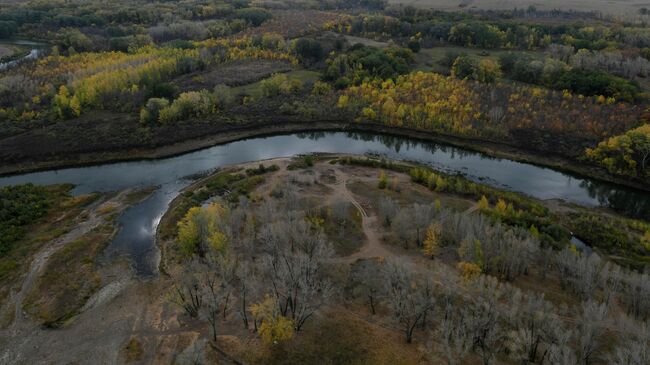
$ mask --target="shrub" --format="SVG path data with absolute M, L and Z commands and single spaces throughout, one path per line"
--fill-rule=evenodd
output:
M 262 81 L 261 84 L 262 92 L 265 97 L 271 97 L 281 95 L 295 94 L 301 91 L 303 87 L 302 81 L 295 79 L 291 79 L 285 74 L 277 74 Z
M 140 122 L 143 124 L 151 124 L 157 122 L 159 119 L 161 110 L 169 106 L 169 102 L 167 99 L 157 98 L 150 98 L 140 112 Z
M 258 26 L 268 20 L 272 18 L 271 13 L 263 9 L 257 8 L 244 8 L 242 9 L 237 9 L 233 15 L 233 17 L 238 19 L 242 19 L 254 26 Z
M 172 104 L 160 110 L 159 119 L 162 123 L 167 123 L 187 119 L 191 117 L 197 117 L 204 116 L 216 110 L 216 107 L 213 95 L 205 90 L 197 92 L 188 92 L 180 94 L 178 98 L 174 100 Z

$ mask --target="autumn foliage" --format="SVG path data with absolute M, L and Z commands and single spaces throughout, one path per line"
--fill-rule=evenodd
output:
M 624 131 L 637 121 L 642 111 L 639 107 L 630 104 L 607 102 L 598 98 L 590 98 L 539 88 L 508 83 L 498 83 L 493 85 L 447 77 L 434 73 L 416 72 L 390 80 L 373 80 L 348 88 L 339 103 L 339 107 L 358 108 L 360 117 L 365 120 L 372 119 L 387 125 L 419 129 L 458 135 L 499 139 L 510 135 L 514 130 L 531 129 L 551 132 L 587 136 L 597 140 Z

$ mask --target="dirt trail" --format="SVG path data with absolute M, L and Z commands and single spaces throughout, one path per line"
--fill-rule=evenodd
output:
M 354 196 L 347 187 L 347 183 L 349 175 L 337 168 L 335 171 L 336 182 L 332 184 L 327 185 L 334 190 L 333 196 L 340 197 L 350 202 L 360 212 L 362 220 L 362 228 L 366 238 L 366 244 L 357 252 L 348 256 L 336 259 L 335 262 L 348 263 L 352 263 L 360 259 L 365 259 L 379 257 L 388 257 L 394 254 L 382 245 L 381 240 L 374 226 L 377 220 L 377 216 L 369 216 L 361 204 L 356 200 Z
M 12 327 L 12 331 L 15 335 L 22 329 L 30 324 L 26 323 L 26 319 L 22 309 L 24 298 L 30 291 L 33 286 L 36 279 L 52 254 L 68 243 L 76 240 L 98 226 L 105 220 L 97 215 L 96 208 L 102 205 L 107 200 L 103 199 L 92 204 L 81 212 L 77 218 L 87 215 L 87 218 L 77 225 L 75 228 L 51 242 L 45 245 L 43 249 L 35 255 L 21 288 L 13 297 L 15 309 L 15 319 Z

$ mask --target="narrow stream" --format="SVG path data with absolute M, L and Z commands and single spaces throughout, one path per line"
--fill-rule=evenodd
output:
M 69 183 L 75 184 L 74 195 L 96 191 L 112 191 L 135 187 L 159 186 L 158 190 L 148 199 L 125 212 L 120 219 L 122 228 L 107 250 L 107 255 L 127 255 L 131 257 L 138 273 L 143 277 L 157 274 L 157 248 L 154 243 L 154 234 L 159 221 L 171 201 L 189 181 L 184 177 L 226 165 L 313 152 L 364 154 L 379 154 L 389 158 L 419 161 L 450 173 L 460 173 L 475 181 L 514 191 L 522 192 L 539 199 L 560 199 L 589 207 L 604 206 L 635 216 L 650 220 L 650 194 L 595 180 L 571 175 L 551 169 L 504 159 L 493 158 L 480 153 L 440 144 L 417 141 L 406 138 L 370 133 L 320 132 L 315 133 L 280 135 L 248 139 L 212 147 L 170 158 L 109 164 L 87 167 L 62 169 L 31 173 L 0 178 L 0 186 L 25 183 L 44 184 Z

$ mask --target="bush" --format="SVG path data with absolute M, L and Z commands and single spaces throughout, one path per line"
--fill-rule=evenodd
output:
M 216 107 L 213 95 L 205 90 L 198 92 L 188 92 L 180 94 L 178 98 L 170 105 L 160 110 L 159 119 L 162 123 L 167 123 L 181 120 L 185 120 L 191 117 L 198 117 L 207 115 L 212 112 L 215 111 Z
M 553 88 L 561 90 L 569 90 L 575 93 L 587 96 L 601 95 L 627 101 L 634 101 L 639 92 L 639 87 L 637 84 L 601 71 L 590 71 L 584 70 L 572 69 L 570 70 L 563 70 L 555 73 L 551 78 L 550 83 Z
M 321 95 L 326 95 L 332 92 L 332 88 L 328 83 L 320 81 L 316 81 L 313 86 L 312 93 L 314 95 L 323 96 Z
M 477 65 L 473 58 L 469 56 L 465 55 L 466 56 L 461 56 L 456 59 L 453 64 L 451 70 L 452 75 L 457 78 L 462 79 L 473 79 L 475 76 Z
M 261 84 L 262 92 L 265 97 L 272 97 L 280 95 L 284 95 L 295 94 L 301 91 L 303 87 L 302 81 L 295 79 L 291 79 L 285 74 L 277 74 L 262 81 Z
M 160 111 L 165 108 L 169 106 L 168 100 L 160 98 L 150 98 L 140 112 L 140 122 L 143 124 L 152 124 L 158 121 L 160 117 Z
M 213 91 L 214 101 L 217 107 L 222 108 L 228 107 L 234 103 L 234 96 L 230 87 L 223 84 L 215 86 Z
M 242 19 L 254 26 L 258 26 L 268 20 L 272 18 L 271 13 L 263 9 L 257 8 L 244 8 L 242 9 L 237 9 L 233 15 L 234 18 L 238 19 Z
M 313 39 L 309 38 L 299 38 L 294 44 L 294 50 L 300 59 L 307 62 L 317 62 L 323 59 L 324 51 L 322 45 L 317 41 Z

